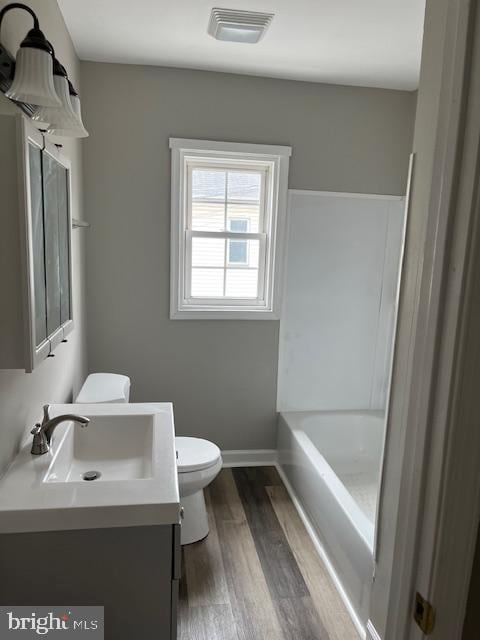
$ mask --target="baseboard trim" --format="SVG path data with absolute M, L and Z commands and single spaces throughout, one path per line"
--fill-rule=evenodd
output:
M 367 630 L 367 640 L 382 640 L 381 636 L 378 633 L 370 619 L 369 621 L 368 619 L 366 630 Z
M 355 610 L 347 594 L 344 589 L 340 580 L 311 522 L 294 490 L 278 461 L 275 465 L 291 499 L 314 545 L 316 550 L 325 566 L 348 612 L 359 635 L 363 640 L 367 639 L 365 627 L 357 615 Z M 381 640 L 377 633 L 377 637 L 368 638 L 368 640 Z
M 222 453 L 223 467 L 227 468 L 232 467 L 259 466 L 274 466 L 277 462 L 277 451 L 267 449 L 265 450 L 260 449 L 256 450 L 223 450 Z

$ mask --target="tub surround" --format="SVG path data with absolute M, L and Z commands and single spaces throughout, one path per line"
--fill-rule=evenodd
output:
M 278 394 L 277 408 L 282 412 L 301 411 L 382 410 L 386 405 L 390 375 L 399 268 L 404 225 L 405 198 L 372 195 L 301 191 L 292 191 L 290 196 L 287 267 L 280 333 Z
M 381 466 L 386 427 L 385 410 L 388 400 L 398 296 L 399 275 L 404 233 L 404 198 L 380 195 L 300 191 L 290 192 L 290 217 L 285 294 L 280 336 L 278 407 L 280 411 L 278 438 L 278 463 L 298 501 L 297 506 L 310 524 L 314 538 L 358 629 L 363 633 L 368 620 L 374 564 L 375 530 Z

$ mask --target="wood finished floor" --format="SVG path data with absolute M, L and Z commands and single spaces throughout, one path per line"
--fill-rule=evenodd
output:
M 178 640 L 358 640 L 358 635 L 275 468 L 271 467 L 252 467 L 248 468 L 224 469 L 205 492 L 211 533 L 205 540 L 183 548 L 179 611 Z

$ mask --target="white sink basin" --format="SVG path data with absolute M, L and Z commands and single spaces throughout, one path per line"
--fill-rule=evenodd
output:
M 155 424 L 155 415 L 110 415 L 106 416 L 90 416 L 90 422 L 86 428 L 75 425 L 67 430 L 53 457 L 44 481 L 51 482 L 83 482 L 85 477 L 94 477 L 92 472 L 98 474 L 94 481 L 117 481 L 146 478 L 151 478 L 153 473 L 153 443 Z
M 49 453 L 33 456 L 30 452 L 32 435 L 26 439 L 19 453 L 0 482 L 0 532 L 38 531 L 123 526 L 171 524 L 179 522 L 179 500 L 172 407 L 170 403 L 145 404 L 51 405 L 50 417 L 71 413 L 88 417 L 91 421 L 85 429 L 73 422 L 60 423 L 54 431 Z

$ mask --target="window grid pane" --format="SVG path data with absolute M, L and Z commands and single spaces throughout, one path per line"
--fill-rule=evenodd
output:
M 265 173 L 259 170 L 255 172 L 222 170 L 206 168 L 192 168 L 190 174 L 188 201 L 189 219 L 188 227 L 193 230 L 211 230 L 224 231 L 229 228 L 229 220 L 233 218 L 246 217 L 250 222 L 250 231 L 255 232 L 260 232 L 263 205 L 262 200 L 264 188 Z M 222 224 L 221 217 L 222 211 L 224 220 Z M 229 186 L 233 180 L 233 187 Z
M 191 294 L 193 298 L 219 298 L 224 296 L 225 282 L 225 269 L 205 268 L 192 268 Z
M 262 203 L 265 175 L 265 171 L 202 167 L 192 167 L 190 174 L 190 185 L 188 195 L 189 226 L 192 232 L 199 231 L 214 233 L 230 232 L 235 233 L 259 233 L 261 220 L 263 216 Z M 189 251 L 190 287 L 189 297 L 194 298 L 255 299 L 259 298 L 260 250 L 260 240 L 192 237 Z
M 237 264 L 248 265 L 248 241 L 244 240 L 228 240 L 228 259 L 229 265 L 233 264 Z
M 192 201 L 191 206 L 192 218 L 191 229 L 199 231 L 224 231 L 224 226 L 225 208 L 224 203 L 216 202 Z
M 233 269 L 229 268 L 226 271 L 225 295 L 230 298 L 239 298 L 237 299 L 248 298 L 254 299 L 258 298 L 258 269 Z
M 192 187 L 192 200 L 214 200 L 225 201 L 227 172 L 225 170 L 205 169 L 196 168 L 192 170 L 191 175 Z
M 228 171 L 227 178 L 227 201 L 235 201 L 235 200 L 260 202 L 262 175 L 260 171 L 256 172 L 238 171 Z
M 245 233 L 249 231 L 249 222 L 248 218 L 229 218 L 229 231 L 236 232 Z
M 259 277 L 260 271 L 260 240 L 254 239 L 231 239 L 211 237 L 196 237 L 192 235 L 190 246 L 190 298 L 217 298 L 254 299 L 259 297 L 260 287 Z
M 225 239 L 221 238 L 200 238 L 192 237 L 192 254 L 191 261 L 192 267 L 219 267 L 223 268 L 225 264 Z

